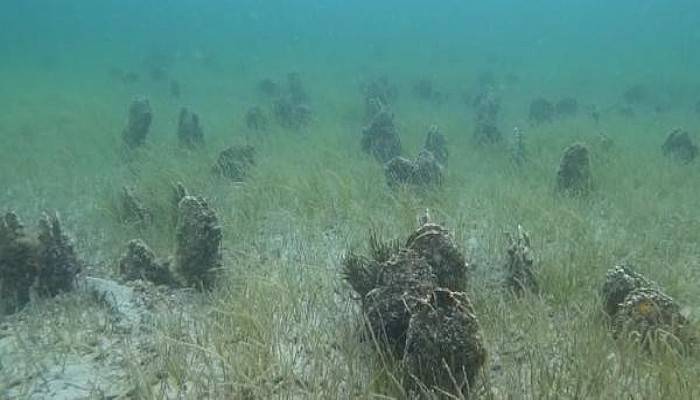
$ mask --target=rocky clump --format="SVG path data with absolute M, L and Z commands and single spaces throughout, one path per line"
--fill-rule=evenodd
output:
M 498 127 L 498 116 L 500 109 L 500 101 L 495 95 L 493 91 L 490 90 L 478 96 L 475 101 L 476 109 L 475 126 L 474 137 L 478 144 L 486 144 L 500 142 L 502 135 Z
M 178 126 L 177 135 L 180 146 L 189 149 L 194 149 L 200 147 L 204 144 L 204 134 L 197 114 L 183 107 L 180 112 L 178 122 Z
M 248 174 L 250 170 L 255 164 L 255 159 L 256 153 L 254 147 L 249 145 L 236 145 L 228 148 L 222 151 L 219 155 L 213 170 L 216 174 L 236 182 L 242 182 Z
M 692 346 L 696 341 L 695 335 L 690 331 L 689 321 L 681 312 L 680 306 L 670 297 L 657 288 L 642 287 L 634 290 L 628 294 L 620 305 L 618 312 L 613 320 L 613 328 L 616 337 L 626 336 L 648 349 L 653 349 L 656 343 L 664 343 L 674 348 Z
M 544 98 L 537 98 L 532 100 L 529 107 L 529 112 L 528 117 L 530 121 L 536 124 L 540 124 L 550 122 L 554 119 L 555 115 L 555 106 L 548 100 Z
M 414 180 L 418 185 L 427 186 L 431 186 L 440 185 L 443 181 L 443 167 L 436 159 L 432 152 L 423 149 L 418 155 L 415 161 L 415 169 Z
M 372 273 L 378 281 L 372 282 L 363 282 L 364 286 L 369 289 L 362 299 L 364 312 L 372 340 L 389 346 L 399 357 L 404 353 L 407 331 L 413 311 L 421 299 L 427 298 L 434 289 L 434 273 L 428 263 L 414 251 L 410 249 L 402 249 L 383 263 L 369 268 L 376 268 Z
M 38 237 L 38 257 L 39 273 L 36 287 L 38 295 L 53 296 L 73 288 L 75 277 L 82 267 L 82 263 L 79 261 L 70 238 L 64 234 L 58 216 L 44 214 L 39 222 Z
M 506 275 L 505 284 L 507 288 L 517 294 L 527 291 L 537 291 L 538 287 L 537 281 L 533 269 L 534 259 L 531 247 L 529 234 L 524 230 L 522 226 L 518 225 L 517 231 L 516 235 L 508 235 L 509 243 L 507 250 L 507 258 L 505 266 Z
M 298 130 L 308 125 L 311 121 L 312 114 L 311 109 L 307 104 L 298 104 L 293 102 L 291 97 L 280 97 L 273 102 L 273 112 L 277 122 L 283 127 L 289 129 Z
M 443 180 L 442 167 L 437 161 L 431 152 L 424 150 L 419 153 L 415 161 L 402 157 L 394 157 L 386 163 L 384 168 L 387 184 L 393 188 L 404 185 L 408 185 L 426 187 L 432 187 L 441 184 Z
M 185 196 L 178 204 L 178 219 L 176 227 L 175 269 L 177 273 L 187 285 L 207 290 L 213 286 L 221 263 L 221 256 L 220 247 L 222 239 L 222 230 L 216 215 L 203 198 L 192 196 Z
M 308 104 L 309 97 L 303 85 L 300 75 L 297 73 L 291 73 L 287 75 L 287 85 L 279 87 L 278 93 L 275 97 L 272 108 L 275 119 L 283 128 L 298 130 L 305 127 L 311 122 L 312 116 L 312 111 Z
M 604 310 L 608 316 L 613 317 L 617 314 L 621 305 L 629 293 L 636 289 L 647 287 L 656 287 L 657 285 L 640 274 L 636 273 L 631 267 L 623 266 L 617 266 L 607 272 L 606 279 L 601 292 L 603 300 Z
M 415 184 L 417 167 L 414 161 L 404 157 L 394 157 L 385 164 L 384 167 L 385 175 L 387 183 L 390 187 L 397 187 L 401 185 Z
M 157 285 L 174 285 L 174 280 L 168 262 L 162 262 L 157 259 L 154 253 L 146 243 L 139 239 L 134 239 L 128 243 L 126 251 L 119 261 L 119 272 L 123 279 L 127 281 L 135 280 L 139 279 L 152 282 Z
M 383 110 L 389 108 L 381 102 L 378 98 L 374 98 L 366 101 L 366 116 L 365 121 L 371 122 L 374 118 L 378 114 Z
M 78 259 L 70 239 L 63 232 L 58 217 L 45 215 L 40 220 L 36 238 L 27 236 L 24 231 L 24 227 L 14 213 L 8 212 L 0 221 L 0 314 L 13 313 L 29 302 L 31 292 L 48 298 L 73 289 L 76 276 L 83 266 Z
M 383 108 L 374 115 L 368 126 L 363 129 L 361 143 L 362 150 L 366 153 L 371 155 L 381 162 L 385 163 L 395 157 L 399 156 L 401 152 L 401 145 L 397 129 L 394 123 L 394 114 L 387 108 Z
M 605 311 L 612 323 L 613 332 L 616 337 L 625 336 L 649 349 L 655 343 L 662 341 L 673 346 L 680 344 L 684 346 L 695 344 L 696 339 L 689 327 L 689 321 L 681 312 L 680 306 L 669 296 L 665 294 L 658 284 L 637 273 L 630 266 L 617 266 L 607 272 L 606 279 L 601 292 Z
M 246 113 L 245 117 L 245 121 L 247 128 L 253 131 L 265 131 L 269 126 L 268 119 L 260 106 L 254 106 L 249 109 Z
M 15 214 L 10 212 L 5 215 L 0 222 L 0 315 L 14 312 L 25 304 L 29 302 L 29 289 L 35 280 L 39 268 L 37 259 L 38 247 L 36 241 L 26 236 L 24 232 L 24 227 Z
M 424 149 L 432 153 L 435 158 L 441 165 L 445 166 L 447 163 L 449 154 L 447 147 L 447 142 L 445 136 L 441 132 L 437 125 L 433 125 L 429 128 L 424 146 Z
M 122 132 L 122 139 L 124 144 L 127 148 L 132 149 L 142 146 L 144 144 L 151 125 L 153 114 L 148 99 L 142 97 L 134 99 L 129 107 L 127 125 Z
M 455 291 L 462 291 L 466 289 L 467 279 L 467 264 L 464 256 L 461 251 L 457 247 L 453 238 L 445 228 L 440 225 L 430 222 L 429 217 L 426 218 L 418 229 L 411 234 L 406 242 L 405 247 L 416 251 L 421 257 L 425 259 L 434 271 L 437 285 L 441 287 L 448 288 Z
M 441 226 L 427 221 L 414 232 L 403 246 L 396 242 L 383 243 L 374 236 L 370 237 L 370 255 L 366 256 L 351 253 L 345 257 L 343 272 L 345 278 L 361 300 L 369 334 L 377 343 L 387 346 L 404 364 L 409 376 L 406 380 L 408 390 L 413 392 L 419 388 L 435 393 L 441 392 L 459 396 L 468 396 L 468 389 L 485 361 L 486 353 L 482 341 L 479 324 L 466 294 L 459 292 L 466 287 L 466 262 L 448 232 Z
M 680 162 L 688 163 L 694 160 L 698 152 L 698 147 L 692 140 L 688 132 L 678 128 L 677 128 L 670 132 L 662 146 L 662 151 L 664 155 Z
M 470 387 L 474 386 L 478 367 L 484 364 L 486 357 L 486 351 L 482 342 L 480 326 L 470 299 L 462 292 L 453 292 L 447 289 L 438 288 L 426 298 L 416 303 L 406 334 L 406 345 L 403 362 L 411 375 L 410 386 L 419 391 L 426 391 L 434 396 L 444 395 L 443 391 L 467 397 Z
M 590 157 L 588 148 L 584 145 L 579 143 L 575 143 L 565 149 L 564 154 L 560 162 L 559 168 L 557 172 L 556 183 L 556 192 L 572 196 L 585 196 L 592 190 L 592 180 L 590 166 Z
M 362 86 L 362 93 L 364 97 L 365 111 L 365 121 L 371 121 L 375 116 L 375 115 L 383 109 L 391 106 L 396 100 L 398 96 L 398 91 L 395 85 L 392 84 L 386 76 L 383 76 L 369 81 Z
M 137 197 L 132 188 L 125 186 L 122 190 L 120 200 L 120 211 L 121 221 L 126 223 L 141 224 L 143 225 L 148 224 L 153 221 L 153 216 L 150 210 L 144 206 L 141 200 Z

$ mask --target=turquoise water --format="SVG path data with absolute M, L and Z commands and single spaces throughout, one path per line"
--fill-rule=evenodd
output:
M 168 1 L 3 0 L 0 6 L 0 212 L 14 210 L 31 230 L 42 211 L 58 212 L 85 265 L 82 275 L 120 280 L 117 264 L 128 240 L 141 237 L 163 259 L 173 255 L 175 247 L 171 184 L 182 181 L 191 192 L 206 197 L 221 222 L 224 277 L 212 295 L 185 297 L 182 316 L 168 308 L 144 342 L 152 340 L 160 352 L 142 363 L 148 382 L 137 382 L 138 371 L 108 356 L 85 361 L 83 348 L 69 339 L 88 326 L 121 351 L 125 335 L 101 320 L 104 308 L 78 294 L 57 300 L 49 318 L 64 318 L 67 334 L 38 348 L 77 360 L 97 375 L 82 374 L 81 385 L 88 386 L 107 364 L 136 398 L 228 398 L 229 390 L 271 399 L 279 382 L 307 382 L 299 398 L 368 398 L 378 395 L 401 398 L 386 366 L 368 354 L 357 336 L 358 308 L 338 274 L 344 252 L 365 246 L 371 228 L 391 238 L 406 238 L 426 208 L 454 235 L 457 245 L 474 264 L 475 306 L 494 365 L 492 379 L 505 398 L 544 398 L 550 388 L 550 355 L 587 355 L 562 361 L 561 385 L 572 390 L 587 386 L 589 398 L 663 398 L 662 394 L 697 396 L 698 360 L 649 360 L 622 354 L 599 319 L 598 290 L 608 268 L 629 260 L 668 290 L 697 321 L 700 219 L 697 213 L 697 163 L 675 163 L 662 156 L 661 146 L 672 127 L 683 127 L 697 143 L 700 109 L 700 3 L 691 0 L 371 1 L 312 0 Z M 367 122 L 363 86 L 383 76 L 399 93 L 391 105 L 405 157 L 416 157 L 434 123 L 446 136 L 450 157 L 441 189 L 422 191 L 389 189 L 382 165 L 361 151 L 360 139 Z M 494 286 L 507 246 L 504 234 L 522 224 L 532 234 L 542 294 L 515 304 Z M 575 141 L 590 147 L 594 191 L 586 200 L 552 197 L 557 169 L 564 149 Z M 307 94 L 310 123 L 294 130 L 274 119 L 274 101 L 259 90 L 264 79 L 284 84 L 289 73 L 297 73 Z M 0 380 L 0 397 L 31 398 L 46 376 L 37 373 L 31 346 L 5 347 L 0 334 L 0 353 L 29 361 Z M 257 160 L 247 180 L 233 184 L 211 173 L 219 152 L 236 143 L 255 146 Z M 477 114 L 473 100 L 487 90 L 501 100 L 497 123 L 505 140 L 492 146 L 481 146 L 472 138 Z M 144 96 L 154 111 L 145 145 L 125 158 L 122 137 L 131 101 Z M 184 106 L 199 114 L 206 143 L 199 151 L 187 152 L 177 146 L 178 115 Z M 124 224 L 118 217 L 122 187 L 130 186 L 153 214 L 153 223 L 145 228 Z M 575 98 L 579 112 L 539 124 L 529 115 L 532 100 Z M 511 131 L 523 133 L 527 161 L 514 167 L 511 157 Z M 257 132 L 245 121 L 249 109 L 258 105 L 269 118 L 268 128 Z M 426 100 L 415 93 L 419 82 L 429 82 L 440 95 Z M 314 365 L 300 367 L 288 358 L 299 345 Z M 43 308 L 28 308 L 29 329 L 41 325 Z M 213 371 L 211 377 L 187 368 L 192 358 Z M 601 134 L 612 140 L 612 150 L 600 143 Z M 528 364 L 510 355 L 526 351 Z M 603 376 L 589 380 L 590 370 L 604 371 Z M 343 353 L 331 362 L 324 356 L 334 351 Z M 89 307 L 93 320 L 75 311 Z M 522 376 L 523 365 L 538 376 Z
M 414 1 L 351 2 L 315 1 L 174 1 L 166 5 L 156 2 L 8 1 L 4 5 L 2 20 L 3 79 L 8 79 L 17 70 L 53 68 L 63 73 L 99 75 L 101 70 L 116 65 L 132 66 L 155 52 L 172 60 L 179 69 L 193 68 L 197 61 L 214 60 L 231 75 L 254 70 L 264 73 L 303 67 L 309 71 L 355 75 L 363 68 L 393 68 L 398 75 L 421 72 L 466 81 L 473 69 L 498 67 L 512 69 L 528 75 L 526 82 L 549 82 L 555 87 L 568 86 L 600 90 L 640 79 L 680 85 L 681 76 L 689 78 L 698 65 L 698 6 L 691 1 L 620 1 L 612 5 L 599 1 L 537 1 L 533 2 L 497 1 L 486 4 L 452 1 L 434 3 Z M 35 77 L 49 79 L 38 72 Z

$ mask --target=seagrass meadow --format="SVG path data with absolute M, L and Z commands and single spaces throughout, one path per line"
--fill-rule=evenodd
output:
M 545 2 L 527 5 L 503 0 L 481 5 L 412 2 L 246 1 L 197 2 L 178 0 L 167 6 L 157 2 L 7 1 L 0 16 L 0 214 L 0 399 L 700 399 L 698 344 L 700 312 L 700 165 L 696 159 L 700 109 L 698 6 L 690 2 L 624 1 L 616 5 Z M 457 265 L 444 277 L 437 244 L 415 245 L 425 232 L 444 241 Z M 610 301 L 611 270 L 618 265 L 630 268 L 627 292 Z M 451 343 L 461 343 L 480 356 L 468 364 Z M 397 341 L 388 343 L 390 321 L 401 320 Z M 444 292 L 455 307 L 441 310 Z M 424 375 L 429 355 L 434 375 Z

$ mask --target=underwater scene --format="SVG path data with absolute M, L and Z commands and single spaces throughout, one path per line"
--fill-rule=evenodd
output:
M 0 399 L 700 399 L 700 2 L 687 0 L 495 0 L 491 1 L 427 0 L 2 0 L 0 12 Z

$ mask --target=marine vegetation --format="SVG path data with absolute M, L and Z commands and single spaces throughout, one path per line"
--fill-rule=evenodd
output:
M 0 50 L 0 399 L 467 400 L 700 399 L 700 235 L 698 141 L 700 122 L 700 1 L 557 2 L 397 1 L 185 1 L 153 2 L 9 0 L 2 3 Z

